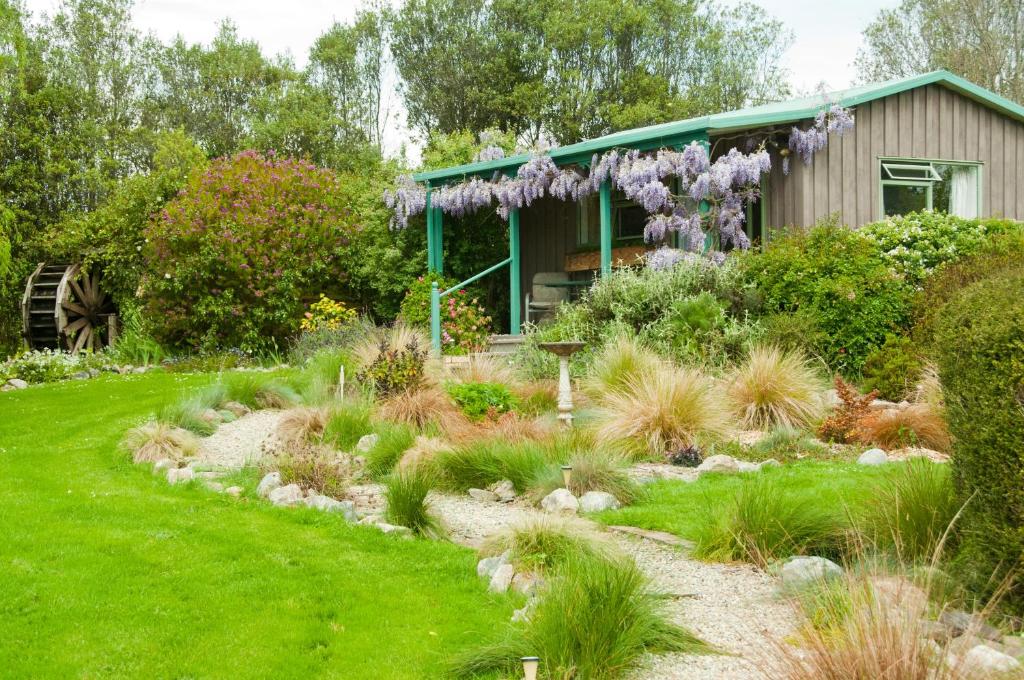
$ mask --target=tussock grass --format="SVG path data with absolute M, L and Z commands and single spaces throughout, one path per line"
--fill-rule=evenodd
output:
M 758 461 L 772 458 L 782 462 L 786 462 L 810 458 L 810 459 L 825 460 L 835 457 L 830 447 L 804 431 L 791 427 L 781 426 L 773 429 L 760 440 L 751 446 L 738 457 Z
M 212 421 L 204 416 L 207 411 L 215 408 L 220 399 L 214 397 L 212 392 L 205 391 L 196 396 L 173 404 L 161 410 L 158 420 L 188 431 L 200 436 L 210 436 L 216 429 L 218 421 Z
M 435 386 L 428 386 L 420 389 L 403 391 L 383 401 L 378 405 L 377 414 L 378 419 L 405 424 L 422 431 L 429 427 L 436 427 L 444 431 L 455 430 L 471 426 L 469 420 L 442 389 Z
M 339 449 L 349 451 L 357 444 L 360 438 L 373 430 L 373 425 L 371 421 L 371 406 L 368 402 L 360 400 L 349 400 L 331 409 L 323 432 L 324 440 Z
M 844 552 L 846 537 L 843 519 L 839 512 L 824 508 L 814 499 L 789 493 L 774 479 L 760 475 L 745 479 L 724 506 L 707 513 L 704 523 L 697 529 L 695 556 L 718 561 L 748 561 L 763 567 L 773 560 L 799 554 L 812 554 L 829 557 L 838 557 Z
M 122 447 L 131 453 L 133 462 L 138 463 L 153 463 L 165 458 L 177 461 L 196 455 L 200 443 L 192 433 L 179 427 L 156 421 L 152 421 L 128 431 L 122 441 Z
M 663 370 L 637 377 L 627 378 L 621 388 L 602 397 L 597 435 L 600 440 L 622 442 L 634 455 L 661 458 L 669 449 L 679 449 L 702 442 L 720 439 L 730 432 L 732 415 L 720 390 L 713 380 L 696 369 L 666 366 Z
M 328 419 L 326 411 L 320 408 L 298 407 L 284 413 L 278 423 L 275 433 L 281 451 L 288 453 L 300 453 L 321 442 L 323 438 Z
M 950 434 L 945 420 L 940 411 L 926 403 L 911 405 L 904 409 L 889 409 L 884 411 L 871 413 L 858 423 L 858 434 L 865 443 L 873 444 L 889 449 L 911 446 L 918 446 L 948 453 L 952 445 Z
M 895 467 L 889 477 L 875 485 L 858 516 L 858 528 L 867 543 L 880 551 L 889 553 L 903 562 L 929 562 L 936 557 L 940 547 L 950 547 L 956 538 L 956 520 L 962 506 L 956 496 L 948 466 L 934 463 L 923 459 L 915 459 Z
M 378 479 L 390 473 L 395 467 L 406 451 L 412 447 L 416 437 L 414 431 L 407 426 L 399 424 L 381 423 L 374 429 L 379 438 L 376 443 L 365 455 L 366 463 L 365 470 L 371 478 Z
M 650 652 L 697 652 L 707 650 L 706 645 L 685 629 L 670 622 L 664 612 L 663 601 L 651 592 L 647 579 L 631 561 L 620 559 L 580 559 L 570 561 L 557 570 L 545 588 L 528 622 L 510 627 L 501 641 L 457 657 L 452 666 L 452 674 L 458 678 L 470 678 L 489 673 L 497 673 L 504 677 L 519 677 L 522 656 L 538 656 L 541 660 L 540 678 L 586 678 L 590 680 L 609 680 L 622 677 L 635 668 L 643 654 Z
M 627 390 L 630 385 L 643 381 L 647 376 L 665 369 L 667 364 L 657 354 L 643 346 L 632 338 L 621 335 L 608 341 L 594 359 L 590 372 L 583 385 L 585 392 L 600 402 L 607 395 L 613 392 Z
M 326 404 L 344 398 L 346 394 L 356 393 L 356 370 L 355 363 L 346 351 L 335 348 L 333 349 L 322 349 L 309 358 L 305 363 L 300 374 L 295 379 L 294 384 L 304 403 L 318 405 Z M 340 379 L 343 367 L 345 375 L 345 394 L 341 394 Z
M 499 439 L 488 439 L 438 452 L 433 460 L 439 475 L 439 484 L 450 490 L 465 491 L 471 488 L 484 488 L 504 479 L 510 480 L 518 492 L 522 493 L 528 490 L 536 479 L 550 463 L 541 446 L 511 442 Z
M 437 383 L 445 383 L 449 382 L 458 384 L 481 383 L 494 383 L 504 385 L 514 391 L 521 381 L 508 361 L 485 355 L 474 355 L 466 358 L 465 363 L 453 364 L 446 364 L 442 362 L 431 364 L 430 369 Z
M 424 467 L 435 471 L 439 471 L 434 459 L 440 454 L 452 450 L 451 445 L 444 440 L 434 437 L 420 435 L 415 437 L 413 443 L 402 455 L 398 463 L 398 468 L 403 469 Z
M 572 466 L 569 490 L 579 498 L 588 491 L 602 491 L 613 494 L 623 505 L 636 502 L 642 495 L 642 488 L 627 474 L 628 462 L 622 456 L 601 450 L 592 450 L 585 453 L 578 453 L 569 458 L 567 464 Z M 564 479 L 559 465 L 548 465 L 531 483 L 531 495 L 537 502 L 556 489 L 564 487 Z
M 542 380 L 528 382 L 512 387 L 514 394 L 520 402 L 518 410 L 525 414 L 536 415 L 555 412 L 557 408 L 557 398 L 558 386 L 555 380 Z
M 615 548 L 606 538 L 578 520 L 553 517 L 538 517 L 519 524 L 489 538 L 481 549 L 481 556 L 494 556 L 509 551 L 511 561 L 520 569 L 544 572 L 560 566 L 574 559 L 607 558 L 617 555 Z
M 750 429 L 767 429 L 774 426 L 803 427 L 810 425 L 820 418 L 824 410 L 824 403 L 821 397 L 827 385 L 813 365 L 799 352 L 788 352 L 773 346 L 764 346 L 752 349 L 745 361 L 734 370 L 728 380 L 728 395 L 735 406 L 743 427 Z
M 407 527 L 417 535 L 426 537 L 439 538 L 444 537 L 444 530 L 439 520 L 431 512 L 426 498 L 434 485 L 433 473 L 428 469 L 420 466 L 404 469 L 398 469 L 386 479 L 384 495 L 387 503 L 385 517 L 389 523 Z

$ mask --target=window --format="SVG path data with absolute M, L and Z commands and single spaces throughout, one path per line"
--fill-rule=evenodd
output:
M 883 216 L 899 215 L 926 209 L 945 212 L 967 218 L 977 217 L 980 212 L 980 164 L 974 163 L 904 159 L 886 159 L 881 161 L 880 173 L 881 183 L 881 204 Z
M 648 215 L 642 207 L 630 202 L 624 202 L 614 204 L 613 216 L 614 236 L 617 241 L 643 241 Z

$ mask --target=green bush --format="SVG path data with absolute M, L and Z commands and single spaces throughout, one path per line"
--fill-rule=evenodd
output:
M 864 226 L 859 230 L 876 243 L 882 258 L 913 285 L 919 285 L 936 268 L 944 263 L 954 261 L 977 252 L 990 236 L 1019 230 L 1020 224 L 1014 221 L 991 219 L 985 220 L 967 219 L 939 212 L 924 211 L 900 216 L 890 217 L 882 221 Z
M 963 527 L 968 579 L 985 596 L 999 579 L 988 580 L 992 575 L 1018 568 L 1024 552 L 1024 375 L 1024 270 L 1018 257 L 1017 265 L 968 286 L 942 310 L 935 344 L 950 430 L 954 439 L 953 474 L 959 500 L 967 503 Z M 1019 612 L 1024 608 L 1024 587 L 1018 579 L 1005 600 Z
M 664 601 L 655 594 L 640 569 L 629 560 L 582 559 L 569 562 L 559 569 L 541 595 L 527 622 L 509 627 L 503 640 L 460 656 L 453 664 L 452 674 L 459 679 L 497 673 L 502 677 L 519 677 L 522 656 L 539 656 L 541 660 L 540 678 L 547 680 L 574 678 L 593 680 L 610 680 L 624 676 L 637 666 L 644 653 L 705 651 L 707 647 L 691 633 L 671 622 L 664 612 Z
M 502 384 L 492 383 L 451 383 L 446 386 L 446 391 L 466 415 L 472 419 L 477 420 L 511 411 L 516 407 L 517 401 L 508 388 Z
M 486 348 L 492 329 L 492 320 L 478 301 L 480 296 L 465 289 L 460 289 L 440 300 L 441 333 L 442 351 L 446 354 L 461 355 L 481 351 Z M 410 287 L 402 302 L 399 318 L 410 326 L 429 329 L 431 321 L 430 299 L 433 281 L 438 283 L 439 293 L 453 287 L 457 281 L 432 273 L 417 278 Z
M 399 314 L 399 318 L 408 325 L 423 328 L 429 328 L 431 320 L 430 300 L 432 285 L 436 281 L 440 293 L 456 285 L 458 281 L 433 272 L 416 278 L 410 285 L 401 303 Z
M 924 367 L 924 361 L 914 342 L 909 337 L 892 334 L 888 334 L 882 346 L 874 350 L 866 357 L 863 372 L 863 392 L 877 390 L 880 397 L 894 401 L 904 400 L 920 380 Z
M 152 220 L 145 233 L 146 272 L 140 289 L 158 340 L 170 346 L 195 348 L 236 347 L 261 351 L 296 334 L 306 305 L 323 291 L 337 297 L 331 286 L 344 281 L 348 241 L 356 226 L 341 201 L 337 175 L 308 162 L 264 156 L 255 152 L 247 152 L 213 162 L 205 172 L 192 175 L 183 190 Z
M 762 299 L 764 313 L 797 313 L 812 321 L 820 333 L 815 353 L 824 358 L 831 368 L 854 375 L 859 373 L 868 354 L 883 343 L 887 334 L 905 327 L 909 322 L 911 289 L 880 255 L 876 243 L 870 238 L 858 232 L 832 224 L 822 224 L 809 230 L 784 234 L 772 239 L 762 253 L 751 253 L 743 257 L 748 282 L 756 287 Z

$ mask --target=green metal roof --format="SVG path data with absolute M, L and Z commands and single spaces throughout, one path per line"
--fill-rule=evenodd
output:
M 720 133 L 790 123 L 814 117 L 822 107 L 822 96 L 816 95 L 618 132 L 593 139 L 553 149 L 549 154 L 557 164 L 585 163 L 595 154 L 617 147 L 645 150 L 684 145 L 696 140 L 706 140 Z M 1024 122 L 1024 107 L 947 71 L 939 70 L 917 76 L 864 85 L 830 93 L 830 98 L 844 106 L 850 107 L 931 84 L 942 85 L 1017 120 Z M 529 155 L 521 154 L 493 161 L 474 163 L 415 174 L 414 180 L 435 185 L 473 175 L 489 175 L 497 171 L 512 172 L 530 159 Z

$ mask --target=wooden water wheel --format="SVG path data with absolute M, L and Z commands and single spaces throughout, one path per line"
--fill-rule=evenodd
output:
M 116 308 L 101 287 L 101 274 L 99 270 L 86 271 L 78 264 L 54 264 L 40 263 L 33 273 L 28 277 L 22 303 L 23 332 L 31 349 L 61 349 L 74 353 L 84 350 L 97 351 L 115 341 L 117 330 Z

